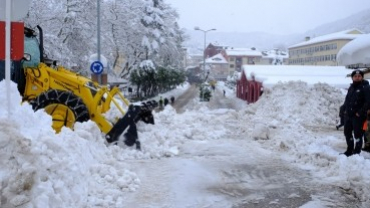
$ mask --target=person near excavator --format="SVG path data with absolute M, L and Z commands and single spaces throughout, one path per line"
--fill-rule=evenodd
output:
M 364 73 L 360 70 L 356 69 L 351 73 L 352 81 L 353 81 L 349 88 L 343 105 L 344 107 L 344 135 L 346 139 L 347 146 L 347 150 L 343 154 L 348 157 L 354 154 L 360 154 L 362 148 L 364 131 L 363 130 L 363 125 L 366 119 L 367 112 L 370 106 L 370 92 L 369 83 L 366 79 L 364 82 Z
M 174 105 L 175 99 L 175 97 L 173 96 L 171 96 L 170 100 L 172 105 L 173 103 Z

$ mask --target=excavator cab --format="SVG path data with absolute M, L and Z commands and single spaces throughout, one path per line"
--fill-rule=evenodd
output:
M 36 67 L 40 64 L 41 58 L 40 46 L 36 36 L 37 36 L 35 31 L 28 28 L 25 28 L 24 47 L 24 55 L 22 63 L 22 66 L 23 68 L 28 67 Z

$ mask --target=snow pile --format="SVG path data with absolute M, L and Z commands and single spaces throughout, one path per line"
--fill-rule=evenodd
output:
M 138 123 L 139 137 L 142 143 L 142 151 L 138 151 L 131 147 L 123 146 L 107 145 L 103 136 L 94 122 L 77 123 L 73 131 L 67 128 L 63 128 L 60 134 L 55 134 L 51 126 L 51 117 L 41 110 L 34 112 L 28 103 L 21 104 L 21 99 L 15 84 L 11 83 L 11 114 L 9 118 L 7 112 L 7 103 L 5 82 L 0 82 L 0 99 L 3 103 L 0 107 L 0 163 L 1 167 L 0 174 L 0 204 L 6 207 L 24 206 L 37 207 L 83 207 L 87 205 L 91 207 L 124 207 L 124 192 L 135 192 L 140 185 L 140 180 L 131 168 L 127 161 L 138 159 L 159 158 L 177 155 L 181 150 L 182 143 L 186 140 L 203 140 L 212 139 L 216 140 L 225 137 L 226 131 L 222 124 L 228 119 L 226 114 L 221 116 L 217 111 L 205 114 L 193 111 L 180 115 L 169 105 L 162 111 L 154 114 L 156 125 L 148 125 L 141 122 Z M 206 132 L 198 128 L 199 122 L 209 126 Z M 207 108 L 202 104 L 197 104 L 203 111 L 208 112 Z M 177 90 L 185 90 L 181 88 Z
M 247 110 L 259 117 L 263 117 L 285 123 L 294 123 L 298 122 L 302 125 L 335 125 L 338 118 L 338 113 L 340 105 L 343 104 L 344 96 L 340 90 L 327 84 L 320 83 L 315 84 L 311 87 L 307 85 L 307 83 L 298 81 L 293 83 L 292 81 L 285 83 L 279 83 L 270 89 L 266 89 L 259 101 L 249 107 L 252 107 Z
M 238 111 L 228 108 L 216 108 L 209 105 L 228 106 L 235 97 L 231 91 L 227 91 L 226 97 L 216 91 L 214 98 L 219 98 L 217 102 L 199 102 L 197 95 L 190 103 L 190 107 L 183 113 L 179 114 L 168 104 L 163 111 L 154 112 L 155 126 L 138 122 L 139 136 L 142 146 L 142 151 L 136 151 L 134 147 L 107 145 L 102 134 L 96 124 L 90 121 L 76 124 L 74 130 L 63 128 L 61 134 L 55 134 L 51 127 L 51 118 L 42 111 L 34 112 L 28 103 L 20 105 L 21 99 L 14 84 L 11 85 L 12 115 L 7 117 L 6 88 L 4 82 L 0 82 L 0 146 L 0 206 L 9 207 L 126 207 L 132 193 L 141 192 L 144 182 L 137 175 L 150 175 L 147 171 L 156 171 L 162 173 L 161 167 L 155 167 L 154 160 L 145 160 L 169 157 L 174 164 L 185 157 L 193 157 L 201 149 L 201 155 L 223 155 L 226 142 L 236 143 L 247 152 L 254 151 L 257 155 L 270 154 L 278 160 L 283 159 L 308 171 L 317 178 L 316 184 L 325 184 L 351 192 L 366 205 L 369 205 L 370 161 L 364 158 L 370 158 L 370 154 L 364 153 L 348 158 L 338 153 L 345 149 L 345 141 L 341 132 L 333 131 L 338 115 L 338 110 L 345 97 L 341 90 L 325 84 L 308 85 L 302 82 L 294 82 L 280 83 L 265 91 L 260 100 L 256 104 L 246 105 L 241 102 L 235 106 L 243 109 Z M 218 140 L 222 141 L 218 149 L 210 151 L 209 143 L 218 145 Z M 172 184 L 171 178 L 156 182 Z M 161 160 L 166 166 L 171 166 L 170 161 Z M 132 166 L 139 168 L 132 172 Z M 177 190 L 170 190 L 171 195 Z M 184 197 L 184 200 L 192 200 Z
M 342 65 L 362 64 L 366 64 L 369 65 L 370 63 L 370 34 L 364 34 L 344 45 L 338 53 L 337 55 L 338 63 Z
M 8 119 L 5 81 L 0 83 L 0 99 L 2 103 L 0 107 L 0 185 L 0 204 L 6 207 L 13 207 L 27 204 L 27 207 L 83 207 L 87 205 L 107 207 L 119 207 L 123 204 L 122 192 L 136 190 L 140 183 L 135 173 L 129 170 L 125 163 L 116 159 L 112 153 L 111 148 L 107 147 L 99 130 L 94 123 L 88 122 L 81 124 L 76 124 L 74 132 L 65 127 L 61 133 L 56 135 L 51 127 L 51 117 L 42 111 L 34 112 L 28 103 L 21 104 L 21 99 L 15 85 L 11 83 L 11 115 Z
M 338 108 L 344 101 L 344 95 L 342 91 L 325 84 L 316 84 L 310 88 L 306 83 L 298 82 L 289 82 L 275 85 L 273 88 L 265 91 L 265 93 L 257 103 L 250 105 L 239 113 L 241 123 L 236 130 L 241 134 L 252 136 L 246 139 L 255 139 L 265 148 L 284 158 L 292 163 L 296 163 L 304 169 L 308 170 L 314 175 L 321 180 L 316 183 L 325 183 L 351 192 L 368 207 L 370 201 L 368 197 L 370 194 L 370 187 L 366 184 L 370 184 L 370 161 L 364 158 L 370 158 L 370 154 L 365 152 L 348 158 L 338 154 L 345 151 L 346 145 L 343 133 L 339 130 L 334 136 L 335 122 L 338 118 Z

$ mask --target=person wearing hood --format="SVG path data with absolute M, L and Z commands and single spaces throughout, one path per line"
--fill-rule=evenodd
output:
M 354 154 L 360 154 L 362 148 L 364 131 L 363 130 L 363 125 L 366 119 L 367 111 L 370 106 L 370 93 L 369 82 L 366 80 L 364 80 L 364 73 L 360 70 L 354 70 L 351 74 L 352 79 L 352 83 L 349 88 L 343 105 L 344 111 L 344 135 L 346 139 L 347 146 L 347 150 L 343 154 L 348 157 Z

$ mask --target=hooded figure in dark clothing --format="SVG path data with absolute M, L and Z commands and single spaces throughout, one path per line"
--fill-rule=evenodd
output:
M 346 139 L 347 145 L 347 150 L 343 154 L 350 156 L 354 154 L 360 154 L 363 142 L 362 140 L 364 132 L 362 128 L 364 123 L 366 119 L 367 111 L 370 105 L 370 94 L 369 81 L 363 80 L 364 74 L 361 70 L 354 70 L 351 74 L 352 79 L 353 83 L 351 84 L 349 88 L 343 105 L 344 109 L 344 134 Z

